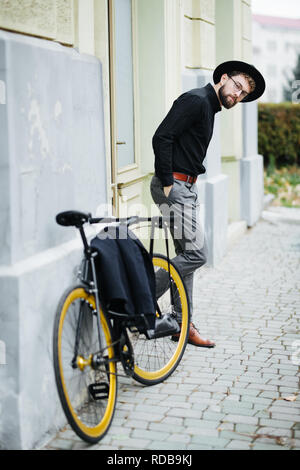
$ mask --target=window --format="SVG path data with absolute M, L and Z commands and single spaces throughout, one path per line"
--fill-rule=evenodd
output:
M 267 48 L 269 52 L 275 52 L 277 49 L 277 45 L 276 41 L 272 40 L 268 40 L 267 43 Z
M 276 94 L 276 89 L 272 88 L 269 88 L 267 96 L 267 100 L 270 102 L 276 102 L 276 98 L 277 92 Z
M 270 77 L 275 77 L 277 74 L 277 66 L 274 64 L 269 64 L 267 67 L 267 75 L 272 76 Z

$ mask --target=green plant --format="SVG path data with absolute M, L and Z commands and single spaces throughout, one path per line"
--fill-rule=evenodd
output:
M 296 166 L 291 166 L 273 170 L 269 166 L 264 173 L 264 177 L 265 193 L 272 194 L 274 197 L 273 205 L 279 206 L 279 205 L 287 207 L 300 207 L 300 168 Z
M 264 158 L 264 163 L 265 167 L 269 167 L 271 171 L 286 166 L 300 165 L 300 106 L 296 104 L 288 103 L 273 104 L 269 103 L 259 103 L 258 108 L 258 148 L 259 152 Z

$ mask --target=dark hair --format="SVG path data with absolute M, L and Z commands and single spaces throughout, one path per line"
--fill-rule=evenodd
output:
M 233 77 L 238 75 L 242 75 L 248 81 L 250 88 L 251 91 L 249 92 L 251 93 L 255 90 L 256 86 L 256 84 L 253 78 L 247 74 L 243 72 L 235 71 L 233 71 L 227 74 L 229 77 Z

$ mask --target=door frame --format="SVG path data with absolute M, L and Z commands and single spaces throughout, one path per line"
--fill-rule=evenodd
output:
M 116 107 L 116 78 L 115 55 L 115 25 L 114 18 L 115 0 L 108 0 L 108 14 L 109 36 L 109 53 L 110 71 L 109 75 L 110 81 L 110 117 L 111 139 L 111 183 L 113 212 L 117 217 L 119 214 L 119 192 L 122 186 L 136 180 L 140 175 L 140 162 L 139 119 L 138 112 L 139 108 L 138 103 L 138 62 L 137 35 L 138 31 L 137 16 L 137 0 L 131 0 L 132 16 L 132 38 L 133 82 L 133 108 L 134 146 L 134 163 L 118 169 L 117 152 L 117 146 L 122 144 L 117 142 Z

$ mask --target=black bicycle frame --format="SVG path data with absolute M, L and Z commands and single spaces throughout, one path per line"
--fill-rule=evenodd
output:
M 157 227 L 161 229 L 163 228 L 165 233 L 165 239 L 167 258 L 168 263 L 169 285 L 170 289 L 171 303 L 173 307 L 174 305 L 174 295 L 172 287 L 171 279 L 170 266 L 169 245 L 168 239 L 167 222 L 165 221 L 160 217 L 157 223 L 156 218 L 151 219 L 151 228 L 150 243 L 149 252 L 152 260 L 153 256 L 154 248 L 154 236 L 155 228 Z M 158 303 L 157 305 L 158 309 L 158 310 L 160 314 Z
M 102 349 L 101 330 L 100 307 L 99 294 L 98 287 L 96 271 L 94 258 L 97 254 L 93 252 L 88 244 L 84 230 L 82 226 L 79 227 L 79 229 L 82 240 L 84 246 L 84 250 L 85 262 L 83 267 L 84 271 L 82 281 L 87 284 L 91 293 L 93 293 L 95 298 L 98 336 L 99 348 L 100 352 Z M 77 327 L 75 345 L 74 357 L 77 357 L 77 353 L 80 335 L 80 332 L 82 320 L 82 308 L 80 308 L 79 317 Z M 91 268 L 92 281 L 89 281 L 88 278 L 89 268 Z

